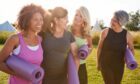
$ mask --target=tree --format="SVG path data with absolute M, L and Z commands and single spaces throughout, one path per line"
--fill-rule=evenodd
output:
M 99 25 L 101 29 L 102 29 L 106 28 L 104 26 L 104 21 L 103 20 L 99 20 Z
M 129 30 L 133 31 L 137 31 L 140 30 L 140 26 L 139 28 L 140 22 L 140 10 L 135 11 L 137 12 L 133 12 L 129 13 L 130 17 L 130 21 L 127 23 L 125 27 Z

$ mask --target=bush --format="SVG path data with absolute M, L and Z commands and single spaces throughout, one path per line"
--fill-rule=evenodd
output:
M 92 43 L 96 45 L 98 44 L 100 36 L 100 32 L 93 32 L 92 35 Z
M 3 31 L 5 32 L 0 32 L 0 44 L 4 44 L 7 39 L 10 35 L 14 33 L 15 32 L 9 32 Z
M 132 36 L 133 36 L 134 44 L 135 47 L 140 47 L 140 31 L 136 31 L 138 32 L 131 32 Z
M 138 32 L 129 32 L 132 34 L 134 41 L 134 46 L 136 47 L 140 47 L 140 31 L 136 31 Z M 97 45 L 99 41 L 100 33 L 101 32 L 92 32 L 92 38 L 93 44 L 96 44 Z

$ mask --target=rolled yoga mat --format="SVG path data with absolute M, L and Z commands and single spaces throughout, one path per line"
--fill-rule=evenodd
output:
M 132 70 L 136 69 L 138 65 L 132 53 L 128 47 L 126 50 L 125 57 L 125 59 L 126 65 L 128 69 Z
M 69 53 L 68 60 L 68 84 L 81 84 L 79 82 L 78 71 L 77 71 L 75 63 L 71 53 Z
M 79 48 L 78 53 L 79 58 L 83 60 L 86 59 L 89 53 L 89 49 L 87 45 L 83 45 Z
M 40 66 L 32 64 L 24 60 L 19 57 L 13 55 L 11 56 L 7 59 L 6 63 L 8 66 L 10 68 L 19 76 L 23 78 L 28 81 L 32 81 L 33 83 L 34 84 L 39 84 L 37 83 L 41 82 L 42 79 L 44 75 L 44 71 Z

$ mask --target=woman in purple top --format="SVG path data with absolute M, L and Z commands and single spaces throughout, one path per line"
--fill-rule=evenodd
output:
M 44 11 L 42 8 L 42 7 L 32 4 L 29 5 L 25 6 L 24 6 L 20 12 L 18 17 L 17 24 L 18 22 L 17 27 L 20 31 L 18 34 L 13 35 L 7 39 L 7 40 L 4 45 L 4 46 L 0 52 L 0 70 L 9 74 L 10 74 L 9 83 L 10 84 L 32 84 L 32 82 L 27 81 L 17 76 L 15 72 L 14 72 L 10 69 L 8 67 L 4 62 L 10 55 L 10 54 L 14 54 L 27 61 L 33 64 L 40 65 L 43 59 L 43 51 L 41 45 L 41 37 L 38 36 L 38 32 L 40 32 L 42 28 L 44 15 L 45 12 Z

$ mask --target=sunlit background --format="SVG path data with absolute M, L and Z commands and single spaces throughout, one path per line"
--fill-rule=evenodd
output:
M 18 14 L 20 10 L 23 6 L 28 4 L 33 3 L 40 5 L 44 8 L 46 9 L 50 9 L 55 7 L 57 6 L 61 6 L 65 8 L 69 11 L 69 22 L 71 23 L 73 19 L 74 13 L 75 15 L 75 10 L 80 6 L 86 6 L 89 10 L 91 18 L 91 22 L 93 26 L 97 20 L 103 20 L 105 26 L 109 26 L 109 23 L 112 15 L 114 11 L 119 10 L 126 10 L 128 12 L 136 11 L 136 10 L 140 9 L 140 0 L 1 0 L 0 5 L 0 23 L 2 23 L 8 20 L 10 23 L 14 23 L 16 20 Z
M 99 21 L 103 21 L 104 25 L 101 27 L 109 26 L 110 24 L 110 20 L 114 12 L 118 10 L 124 10 L 128 12 L 128 13 L 133 12 L 133 14 L 128 14 L 131 16 L 131 20 L 129 24 L 125 27 L 133 36 L 134 37 L 135 57 L 138 63 L 138 68 L 134 70 L 133 71 L 126 68 L 125 69 L 124 75 L 123 77 L 122 84 L 140 84 L 140 0 L 1 0 L 0 5 L 0 51 L 3 47 L 5 42 L 9 36 L 10 35 L 14 33 L 15 29 L 11 24 L 12 24 L 16 21 L 17 17 L 18 14 L 22 7 L 28 4 L 34 3 L 35 4 L 40 5 L 45 9 L 51 9 L 57 6 L 61 6 L 67 9 L 69 13 L 68 15 L 69 17 L 69 24 L 73 21 L 73 17 L 75 13 L 76 9 L 77 9 L 81 6 L 83 6 L 87 7 L 90 13 L 91 18 L 91 22 L 94 30 L 93 30 L 91 34 L 92 36 L 93 50 L 87 59 L 86 62 L 88 74 L 88 84 L 103 84 L 103 79 L 100 72 L 96 70 L 96 57 L 97 45 L 99 41 L 100 34 L 101 29 L 99 25 L 97 23 L 97 25 L 95 24 Z M 7 84 L 9 75 L 5 73 L 0 71 L 0 84 Z

